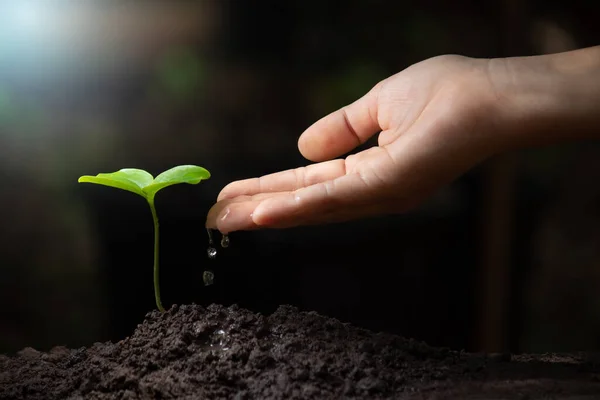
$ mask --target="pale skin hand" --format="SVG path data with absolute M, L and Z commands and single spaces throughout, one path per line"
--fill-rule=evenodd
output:
M 262 227 L 281 227 L 341 221 L 378 214 L 403 212 L 416 205 L 437 188 L 453 179 L 490 154 L 498 147 L 492 143 L 494 125 L 490 107 L 495 98 L 487 73 L 488 62 L 456 56 L 441 56 L 419 63 L 381 82 L 362 98 L 316 122 L 301 135 L 298 144 L 300 152 L 309 160 L 319 162 L 309 166 L 231 183 L 222 190 L 215 205 L 208 214 L 207 226 L 225 233 Z M 343 159 L 330 160 L 352 150 L 380 131 L 377 146 Z
M 519 141 L 528 142 L 524 132 L 517 133 L 540 108 L 538 102 L 530 101 L 528 95 L 510 97 L 524 72 L 516 72 L 521 68 L 537 76 L 535 70 L 528 62 L 537 67 L 540 62 L 548 63 L 547 59 L 506 62 L 501 60 L 474 59 L 458 56 L 440 56 L 416 64 L 376 85 L 371 91 L 355 102 L 319 120 L 301 135 L 297 146 L 304 157 L 317 163 L 304 167 L 231 183 L 222 190 L 215 204 L 208 213 L 206 225 L 223 233 L 261 228 L 278 228 L 343 221 L 375 215 L 405 212 L 419 204 L 434 192 L 483 160 L 497 153 L 518 146 Z M 344 159 L 333 159 L 347 153 L 379 132 L 378 145 Z M 513 134 L 501 134 L 507 127 Z

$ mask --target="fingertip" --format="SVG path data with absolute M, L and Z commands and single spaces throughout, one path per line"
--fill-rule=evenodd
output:
M 298 148 L 301 154 L 307 159 L 314 162 L 326 161 L 343 155 L 365 142 L 380 129 L 378 121 L 373 116 L 377 114 L 377 92 L 379 85 L 368 93 L 356 101 L 318 120 L 301 134 L 298 140 Z
M 253 220 L 253 213 L 257 204 L 253 201 L 235 202 L 231 202 L 225 201 L 218 212 L 214 214 L 212 223 L 221 233 L 226 234 L 235 231 L 243 231 L 256 229 L 257 227 Z
M 218 202 L 236 197 L 238 194 L 236 189 L 237 183 L 238 182 L 231 182 L 221 189 L 220 193 L 217 197 L 217 202 Z
M 313 162 L 323 161 L 318 158 L 318 154 L 315 153 L 315 149 L 320 146 L 315 142 L 318 137 L 314 133 L 316 125 L 318 129 L 318 121 L 303 132 L 300 136 L 297 143 L 298 149 L 301 155 L 306 159 Z
M 223 221 L 227 220 L 232 211 L 232 207 L 234 203 L 227 200 L 215 203 L 208 211 L 206 220 L 205 225 L 206 228 L 219 230 L 223 234 L 229 233 L 230 228 L 227 224 L 223 224 Z
M 208 212 L 207 215 L 205 223 L 205 227 L 209 229 L 217 229 L 217 224 L 216 224 L 218 213 L 219 213 L 221 204 L 217 203 L 211 207 Z
M 304 131 L 299 137 L 297 142 L 297 146 L 300 153 L 304 158 L 309 159 L 307 156 L 305 149 L 305 142 Z
M 286 227 L 300 225 L 303 217 L 299 212 L 301 208 L 300 198 L 295 194 L 298 192 L 288 192 L 288 193 L 262 200 L 255 208 L 252 217 L 254 224 L 259 227 Z
M 274 200 L 272 199 L 266 199 L 261 201 L 258 205 L 254 210 L 251 216 L 252 220 L 256 226 L 268 226 L 273 224 L 273 219 L 270 214 L 273 208 Z
M 308 160 L 314 162 L 322 162 L 333 158 L 342 154 L 344 150 L 340 150 L 340 145 L 338 127 L 335 121 L 335 113 L 326 116 L 317 121 L 302 133 L 298 140 L 298 148 L 302 156 Z

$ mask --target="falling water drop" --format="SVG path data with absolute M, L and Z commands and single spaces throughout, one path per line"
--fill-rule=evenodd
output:
M 212 234 L 210 228 L 206 228 L 209 240 L 208 245 L 209 243 L 209 247 L 207 249 L 207 254 L 210 259 L 214 259 L 217 255 L 217 251 L 214 245 Z
M 209 245 L 207 249 L 207 254 L 210 259 L 214 259 L 217 255 L 217 251 L 214 245 L 212 234 L 210 228 L 206 228 L 209 240 Z M 203 272 L 203 281 L 205 286 L 213 285 L 214 281 L 214 273 L 208 269 Z
M 206 228 L 207 233 L 208 235 L 209 241 L 209 245 L 213 246 L 212 245 L 214 244 L 211 230 L 210 228 Z
M 207 270 L 203 272 L 203 279 L 205 286 L 208 286 L 213 284 L 214 282 L 214 273 L 212 272 L 213 271 Z
M 227 248 L 229 246 L 230 242 L 229 236 L 226 234 L 225 233 L 222 237 L 221 242 L 221 247 L 223 248 Z
M 212 247 L 208 247 L 207 252 L 208 257 L 212 259 L 215 259 L 217 255 L 217 251 L 216 248 Z

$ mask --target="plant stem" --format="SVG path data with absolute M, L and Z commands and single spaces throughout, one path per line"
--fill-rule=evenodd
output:
M 160 295 L 159 270 L 159 223 L 157 214 L 154 203 L 154 196 L 146 198 L 151 209 L 154 225 L 154 288 L 156 304 L 158 308 L 163 313 L 165 310 L 162 305 Z

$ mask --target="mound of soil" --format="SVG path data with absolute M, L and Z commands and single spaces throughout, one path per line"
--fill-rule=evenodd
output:
M 550 399 L 600 399 L 600 366 L 582 354 L 560 355 L 479 355 L 431 347 L 423 343 L 393 335 L 367 331 L 312 312 L 301 312 L 291 306 L 283 306 L 267 317 L 236 307 L 184 305 L 174 306 L 166 313 L 150 312 L 130 337 L 116 343 L 97 343 L 88 348 L 72 349 L 57 347 L 48 352 L 39 352 L 31 348 L 24 349 L 12 357 L 0 356 L 0 399 L 324 399 Z

